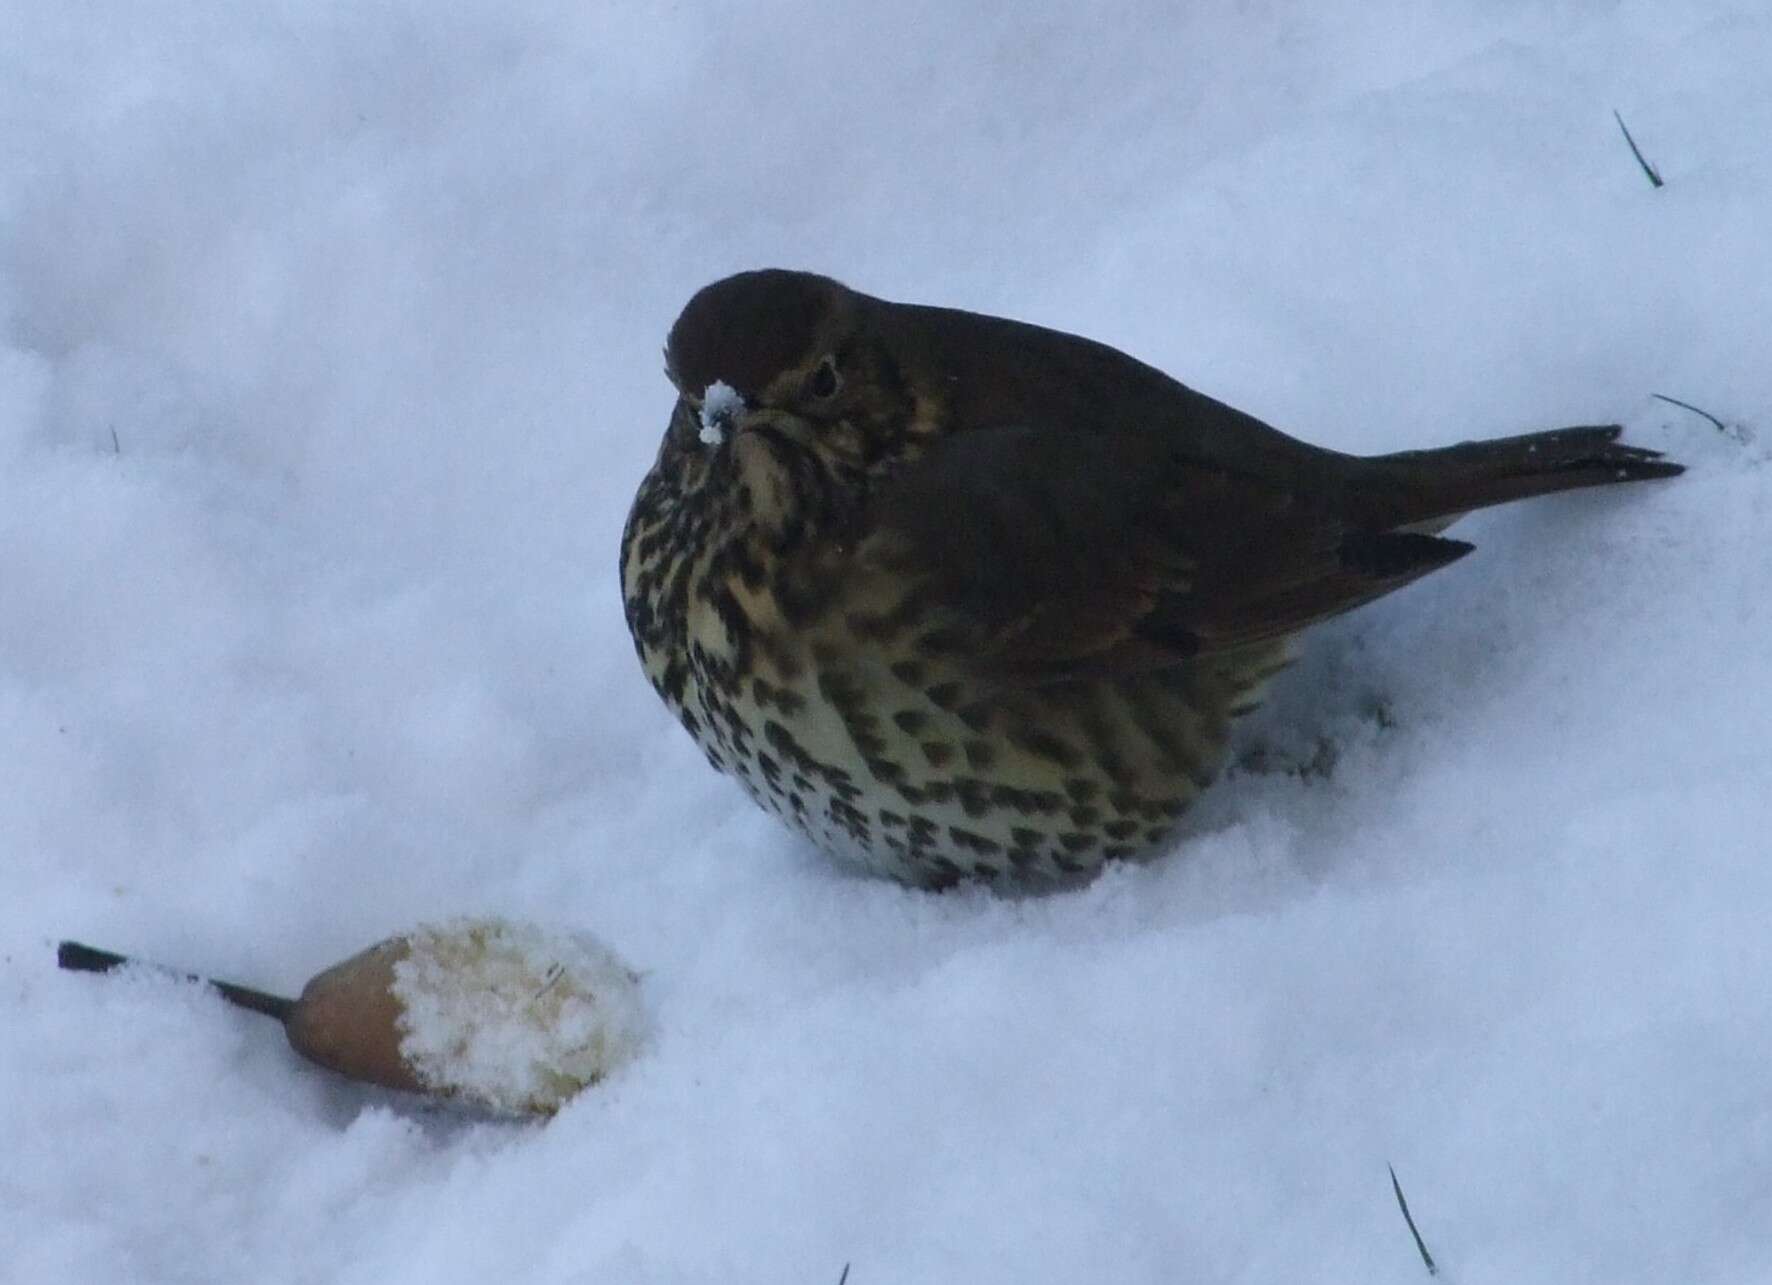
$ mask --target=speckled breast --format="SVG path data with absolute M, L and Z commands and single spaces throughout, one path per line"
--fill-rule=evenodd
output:
M 716 767 L 740 780 L 752 797 L 834 856 L 905 882 L 939 886 L 964 878 L 1035 884 L 1088 873 L 1107 860 L 1138 854 L 1166 841 L 1178 816 L 1219 771 L 1232 718 L 1254 705 L 1260 686 L 1285 662 L 1282 641 L 1141 676 L 991 691 L 969 673 L 964 657 L 935 646 L 907 607 L 916 588 L 853 567 L 829 572 L 831 590 L 807 597 L 770 566 L 767 550 L 746 545 L 743 507 L 734 494 L 684 495 L 684 477 L 655 469 L 640 490 L 623 538 L 622 577 L 629 624 L 647 677 Z

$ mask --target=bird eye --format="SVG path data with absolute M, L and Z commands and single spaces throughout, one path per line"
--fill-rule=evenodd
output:
M 821 399 L 827 399 L 833 397 L 839 389 L 841 381 L 836 368 L 836 362 L 834 356 L 826 355 L 810 377 L 807 386 L 812 396 Z

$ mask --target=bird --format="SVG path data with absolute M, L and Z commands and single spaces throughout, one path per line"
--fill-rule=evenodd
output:
M 1106 863 L 1163 850 L 1183 813 L 1223 768 L 1234 722 L 1254 709 L 1309 627 L 1393 592 L 1467 555 L 1474 546 L 1439 534 L 1467 511 L 1572 489 L 1673 477 L 1683 466 L 1619 441 L 1619 425 L 1580 426 L 1375 456 L 1351 455 L 1300 441 L 1102 342 L 1007 318 L 873 297 L 816 273 L 770 268 L 729 275 L 696 291 L 669 330 L 664 357 L 675 400 L 655 461 L 639 485 L 621 537 L 620 572 L 626 620 L 646 677 L 716 769 L 735 777 L 754 800 L 836 859 L 913 886 L 942 889 L 967 880 L 1029 890 L 1094 876 Z

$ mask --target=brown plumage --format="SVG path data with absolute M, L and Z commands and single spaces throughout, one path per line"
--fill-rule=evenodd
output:
M 1615 441 L 1617 426 L 1584 427 L 1377 457 L 1354 457 L 1302 443 L 1101 343 L 1006 319 L 880 300 L 811 274 L 772 270 L 730 276 L 699 291 L 670 331 L 665 360 L 679 397 L 656 462 L 640 488 L 623 537 L 622 578 L 628 621 L 647 675 L 714 763 L 823 848 L 910 883 L 941 884 L 969 876 L 1026 884 L 1081 873 L 1156 845 L 1221 765 L 1231 719 L 1253 707 L 1299 630 L 1393 591 L 1471 551 L 1437 532 L 1468 510 L 1562 490 L 1671 476 L 1681 467 Z M 703 398 L 720 383 L 743 401 L 716 423 Z

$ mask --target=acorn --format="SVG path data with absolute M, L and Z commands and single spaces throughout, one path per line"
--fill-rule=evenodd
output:
M 470 1104 L 502 1114 L 550 1116 L 575 1094 L 633 1059 L 643 1042 L 648 1024 L 636 974 L 606 945 L 583 931 L 555 931 L 495 918 L 463 918 L 390 937 L 313 976 L 295 1000 L 231 983 L 199 978 L 232 1004 L 278 1019 L 295 1051 L 320 1065 L 358 1081 Z M 127 957 L 66 940 L 58 946 L 58 964 L 65 969 L 100 972 L 135 963 Z

